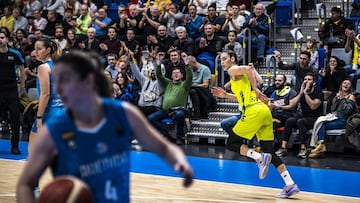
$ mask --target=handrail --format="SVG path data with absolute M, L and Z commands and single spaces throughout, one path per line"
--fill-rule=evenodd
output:
M 277 70 L 277 66 L 276 59 L 275 55 L 270 55 L 269 58 L 269 65 L 267 67 L 267 71 L 268 83 L 268 87 L 272 86 L 271 85 L 272 80 L 271 79 L 271 75 L 275 76 L 273 77 L 275 78 L 277 74 L 276 72 Z M 273 74 L 271 74 L 271 70 L 273 70 Z
M 318 11 L 319 13 L 318 19 L 319 25 L 320 29 L 321 27 L 321 26 L 325 23 L 327 19 L 326 10 L 326 6 L 323 2 L 319 7 Z M 322 19 L 322 12 L 323 10 L 324 17 L 323 21 Z
M 295 32 L 294 43 L 294 54 L 295 52 L 294 57 L 294 62 L 298 61 L 297 60 L 298 52 L 299 45 L 298 47 L 298 42 L 297 37 L 298 39 L 298 35 L 299 31 L 301 34 L 301 30 L 299 29 L 298 28 Z M 302 40 L 300 39 L 300 43 L 303 43 L 301 42 Z
M 220 55 L 217 55 L 215 59 L 215 87 L 218 87 L 219 85 L 218 76 L 219 72 L 218 61 L 220 59 Z M 223 86 L 224 78 L 224 72 L 222 68 L 221 67 L 221 72 L 220 70 L 222 84 Z
M 242 45 L 243 49 L 247 49 L 248 51 L 248 60 L 247 62 L 248 64 L 251 60 L 251 32 L 250 28 L 246 28 L 242 30 L 239 34 L 241 36 L 245 36 L 247 33 L 247 41 L 248 41 L 246 45 L 246 39 L 245 37 L 241 38 L 243 39 L 241 43 L 242 43 Z M 245 52 L 243 52 L 243 58 L 244 60 L 241 61 L 243 61 L 243 65 L 246 64 L 245 60 L 245 56 Z

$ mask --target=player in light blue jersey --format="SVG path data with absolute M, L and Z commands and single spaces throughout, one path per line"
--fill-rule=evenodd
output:
M 184 176 L 184 186 L 192 185 L 193 171 L 181 149 L 167 141 L 151 125 L 137 108 L 128 103 L 109 99 L 111 93 L 108 81 L 103 74 L 103 69 L 97 59 L 89 54 L 76 51 L 61 57 L 55 62 L 54 77 L 56 89 L 65 106 L 60 114 L 50 118 L 40 130 L 35 140 L 32 152 L 17 185 L 17 202 L 35 202 L 34 194 L 32 189 L 48 166 L 52 166 L 53 176 L 71 175 L 79 178 L 86 182 L 91 190 L 96 202 L 102 203 L 113 202 L 129 202 L 129 168 L 131 141 L 133 135 L 144 148 L 154 152 L 163 158 Z

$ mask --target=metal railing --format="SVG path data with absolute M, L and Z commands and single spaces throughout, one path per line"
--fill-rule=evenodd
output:
M 244 50 L 242 58 L 243 58 L 243 64 L 249 63 L 251 60 L 251 32 L 250 28 L 244 28 L 239 34 L 239 36 L 242 36 L 243 41 L 239 43 L 241 43 Z M 245 59 L 245 54 L 247 49 L 248 56 L 248 60 L 246 62 Z M 246 37 L 247 39 L 247 44 L 246 41 Z

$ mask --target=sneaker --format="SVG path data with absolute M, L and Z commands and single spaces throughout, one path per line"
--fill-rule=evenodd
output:
M 281 157 L 282 156 L 287 156 L 288 154 L 287 149 L 285 148 L 279 148 L 275 153 L 276 155 Z
M 12 147 L 11 149 L 11 153 L 17 155 L 21 154 L 21 153 L 18 148 L 19 147 Z
M 327 151 L 326 147 L 324 143 L 318 142 L 316 148 L 312 150 L 311 149 L 311 153 L 322 152 L 326 152 Z
M 259 168 L 259 177 L 260 179 L 264 179 L 266 176 L 268 171 L 269 165 L 270 164 L 272 159 L 272 155 L 268 153 L 261 153 L 261 157 L 258 161 L 257 159 L 257 164 Z
M 137 140 L 138 139 L 133 139 L 131 142 L 132 145 L 138 145 L 139 144 Z
M 294 184 L 292 185 L 286 185 L 280 193 L 276 195 L 276 197 L 281 198 L 287 198 L 296 194 L 299 192 L 300 192 L 300 190 L 297 185 L 298 184 Z
M 301 150 L 297 156 L 297 157 L 305 159 L 306 157 L 307 159 L 307 150 L 305 149 L 301 149 Z

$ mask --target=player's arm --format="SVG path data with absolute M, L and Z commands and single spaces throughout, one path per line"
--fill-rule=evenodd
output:
M 125 102 L 122 103 L 125 109 L 130 125 L 135 137 L 144 148 L 153 152 L 157 154 L 166 160 L 169 164 L 173 166 L 175 171 L 182 173 L 184 177 L 184 186 L 190 186 L 192 182 L 193 176 L 193 171 L 186 158 L 183 152 L 180 148 L 169 142 L 153 127 L 137 108 L 130 104 Z
M 29 154 L 29 158 L 18 181 L 16 194 L 18 203 L 35 203 L 34 191 L 33 191 L 41 176 L 44 172 L 47 167 L 52 163 L 54 156 L 55 158 L 56 151 L 54 143 L 49 133 L 47 126 L 43 126 L 39 131 L 39 133 L 36 137 L 34 141 L 34 145 L 31 152 Z

